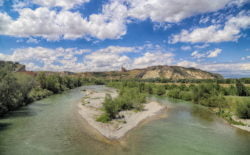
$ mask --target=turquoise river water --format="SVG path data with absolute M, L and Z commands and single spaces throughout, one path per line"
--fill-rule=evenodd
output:
M 103 141 L 95 134 L 89 131 L 89 127 L 79 115 L 77 111 L 77 104 L 84 95 L 84 91 L 80 91 L 85 87 L 82 87 L 67 91 L 62 94 L 52 96 L 42 100 L 33 103 L 17 111 L 11 113 L 0 120 L 0 155 L 93 155 L 121 155 L 125 154 L 134 155 L 197 155 L 203 154 L 208 155 L 250 155 L 250 133 L 232 127 L 203 107 L 181 101 L 175 101 L 165 98 L 152 97 L 152 99 L 168 106 L 167 117 L 146 123 L 133 130 L 120 142 L 113 142 Z M 85 86 L 94 89 L 104 89 L 104 86 Z

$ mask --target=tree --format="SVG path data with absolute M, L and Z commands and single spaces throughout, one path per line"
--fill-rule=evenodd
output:
M 23 98 L 22 94 L 20 90 L 20 85 L 18 84 L 16 79 L 11 72 L 9 72 L 6 70 L 1 70 L 0 72 L 2 73 L 0 79 L 0 115 L 10 110 L 12 110 L 18 107 L 22 104 Z
M 46 89 L 47 85 L 46 84 L 46 76 L 44 72 L 40 72 L 37 76 L 37 80 L 39 84 L 42 89 Z
M 240 96 L 248 96 L 249 95 L 247 90 L 245 86 L 242 84 L 240 80 L 237 80 L 236 83 L 237 95 Z
M 242 103 L 237 105 L 237 110 L 236 108 L 237 112 L 238 117 L 245 119 L 249 119 L 250 117 L 250 102 L 246 103 Z

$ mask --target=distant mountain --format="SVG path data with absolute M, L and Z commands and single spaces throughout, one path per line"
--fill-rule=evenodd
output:
M 108 79 L 151 79 L 156 78 L 177 79 L 219 79 L 224 78 L 219 74 L 211 73 L 209 72 L 194 68 L 188 68 L 177 66 L 169 66 L 163 65 L 165 66 L 154 66 L 141 69 L 126 70 L 125 68 L 122 68 L 122 71 L 99 72 L 88 72 L 82 73 L 84 77 L 100 77 Z

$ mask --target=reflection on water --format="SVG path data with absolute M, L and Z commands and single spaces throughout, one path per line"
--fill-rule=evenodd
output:
M 77 103 L 84 95 L 81 87 L 64 93 L 59 95 L 55 95 L 43 100 L 36 102 L 13 113 L 0 120 L 0 154 L 16 155 L 23 154 L 39 154 L 43 155 L 58 154 L 62 155 L 67 154 L 71 155 L 84 154 L 122 154 L 156 154 L 164 155 L 183 154 L 211 154 L 226 155 L 235 154 L 239 155 L 250 154 L 250 134 L 244 131 L 232 127 L 226 124 L 217 117 L 211 113 L 205 108 L 200 106 L 160 97 L 152 97 L 151 99 L 167 105 L 169 108 L 168 112 L 168 117 L 163 119 L 153 121 L 137 128 L 130 132 L 128 136 L 123 141 L 110 143 L 100 141 L 96 134 L 89 131 L 90 127 L 86 125 L 77 112 Z M 107 89 L 102 86 L 89 86 L 93 89 Z
M 191 115 L 198 118 L 198 119 L 202 119 L 207 121 L 208 122 L 213 122 L 216 117 L 214 117 L 216 116 L 211 114 L 211 113 L 212 112 L 207 109 L 207 108 L 199 106 L 192 106 L 191 109 Z

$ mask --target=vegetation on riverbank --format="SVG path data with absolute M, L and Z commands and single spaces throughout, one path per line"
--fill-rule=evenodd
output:
M 37 73 L 36 75 L 30 75 L 25 73 L 19 72 L 15 72 L 13 64 L 10 63 L 4 66 L 0 66 L 0 116 L 8 112 L 16 109 L 27 104 L 40 99 L 44 98 L 53 94 L 57 94 L 68 89 L 71 89 L 88 83 L 99 84 L 99 80 L 93 80 L 91 81 L 87 79 L 82 78 L 78 76 L 65 75 L 61 75 L 58 73 L 53 73 L 47 74 L 44 72 Z
M 108 86 L 117 88 L 118 90 L 127 89 L 137 89 L 137 92 L 147 95 L 155 95 L 162 96 L 164 95 L 172 98 L 179 99 L 192 102 L 195 104 L 199 104 L 208 107 L 222 117 L 232 124 L 242 125 L 243 124 L 232 119 L 232 116 L 236 115 L 240 118 L 249 118 L 250 111 L 249 108 L 250 107 L 246 100 L 243 101 L 242 98 L 249 99 L 250 101 L 250 97 L 248 97 L 250 94 L 250 88 L 245 86 L 245 84 L 240 80 L 234 82 L 234 84 L 230 84 L 230 86 L 225 87 L 220 85 L 219 83 L 210 83 L 212 82 L 204 83 L 200 83 L 185 85 L 187 84 L 175 84 L 161 85 L 149 82 L 139 82 L 129 80 L 131 81 L 114 81 L 106 83 Z M 109 103 L 113 99 L 107 98 L 107 102 Z

